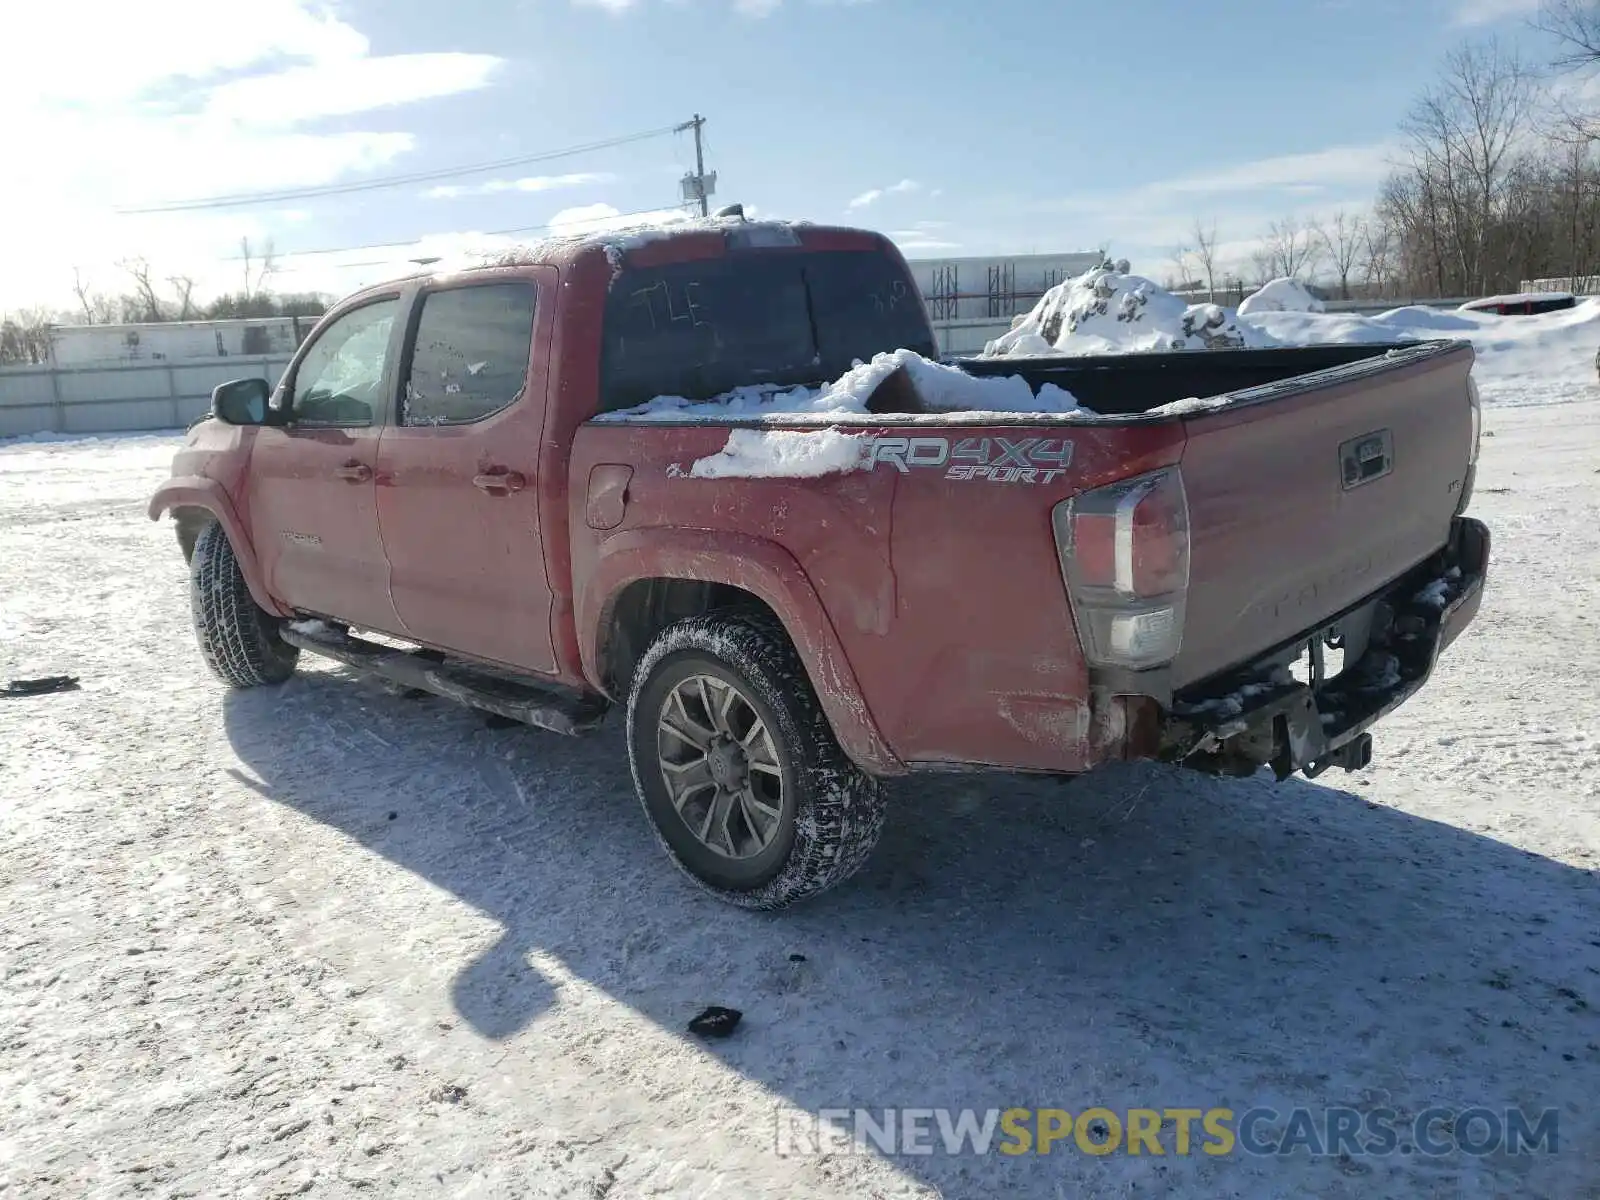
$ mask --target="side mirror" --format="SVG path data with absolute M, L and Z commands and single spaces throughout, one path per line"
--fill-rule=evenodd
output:
M 227 424 L 245 426 L 258 426 L 266 423 L 271 385 L 264 379 L 252 378 L 231 381 L 220 385 L 213 390 L 211 410 L 214 417 Z

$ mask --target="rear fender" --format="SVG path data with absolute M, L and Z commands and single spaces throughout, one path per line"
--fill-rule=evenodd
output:
M 579 599 L 578 624 L 584 674 L 597 689 L 603 688 L 601 658 L 617 600 L 629 584 L 646 579 L 678 579 L 730 585 L 755 595 L 777 615 L 793 643 L 842 749 L 859 767 L 873 775 L 903 775 L 907 770 L 884 741 L 869 711 L 841 643 L 816 592 L 798 562 L 778 544 L 753 537 L 709 531 L 644 529 L 625 532 L 607 540 Z
M 268 612 L 281 616 L 291 616 L 292 612 L 272 598 L 266 587 L 253 546 L 226 492 L 217 481 L 200 476 L 181 476 L 169 480 L 158 488 L 148 507 L 149 519 L 156 520 L 169 511 L 181 508 L 200 508 L 212 514 L 227 534 L 248 589 L 256 604 Z

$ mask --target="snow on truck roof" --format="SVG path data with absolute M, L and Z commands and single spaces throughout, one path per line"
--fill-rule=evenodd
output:
M 443 279 L 468 273 L 506 267 L 568 264 L 587 253 L 602 251 L 618 271 L 626 254 L 650 244 L 698 237 L 708 234 L 738 234 L 743 244 L 750 247 L 797 245 L 813 236 L 846 235 L 892 245 L 882 234 L 860 228 L 820 225 L 804 221 L 755 220 L 732 216 L 658 221 L 611 227 L 591 232 L 555 236 L 490 252 L 465 255 L 420 267 L 362 290 L 358 295 L 410 281 Z

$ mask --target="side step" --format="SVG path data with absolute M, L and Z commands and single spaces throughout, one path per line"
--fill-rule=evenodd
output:
M 605 698 L 517 681 L 439 660 L 432 652 L 399 650 L 326 628 L 313 632 L 285 623 L 280 632 L 283 641 L 298 648 L 330 658 L 407 687 L 423 690 L 471 707 L 555 733 L 576 737 L 591 732 L 601 724 L 611 705 Z

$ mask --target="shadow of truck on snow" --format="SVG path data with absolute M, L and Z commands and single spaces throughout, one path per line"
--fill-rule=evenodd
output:
M 617 716 L 593 739 L 573 741 L 520 729 L 490 731 L 471 713 L 434 700 L 403 700 L 341 671 L 309 670 L 283 687 L 227 696 L 229 740 L 268 797 L 323 822 L 494 919 L 504 931 L 494 948 L 456 970 L 452 1003 L 480 1035 L 509 1039 L 553 1003 L 553 988 L 527 961 L 536 950 L 675 1034 L 707 1002 L 747 1012 L 738 1037 L 704 1047 L 739 1072 L 808 1111 L 854 1106 L 1119 1108 L 1386 1105 L 1412 1115 L 1431 1104 L 1561 1110 L 1558 1155 L 1298 1161 L 1113 1158 L 896 1156 L 895 1167 L 949 1195 L 1054 1194 L 1070 1179 L 1122 1192 L 1202 1183 L 1205 1194 L 1297 1170 L 1296 1195 L 1415 1194 L 1415 1168 L 1442 1194 L 1577 1195 L 1600 1178 L 1592 1103 L 1600 1087 L 1600 888 L 1595 875 L 1308 781 L 1219 781 L 1154 766 L 1128 766 L 1070 784 L 1008 777 L 915 777 L 894 782 L 886 837 L 862 875 L 819 901 L 777 916 L 747 915 L 703 895 L 669 866 L 637 806 Z

